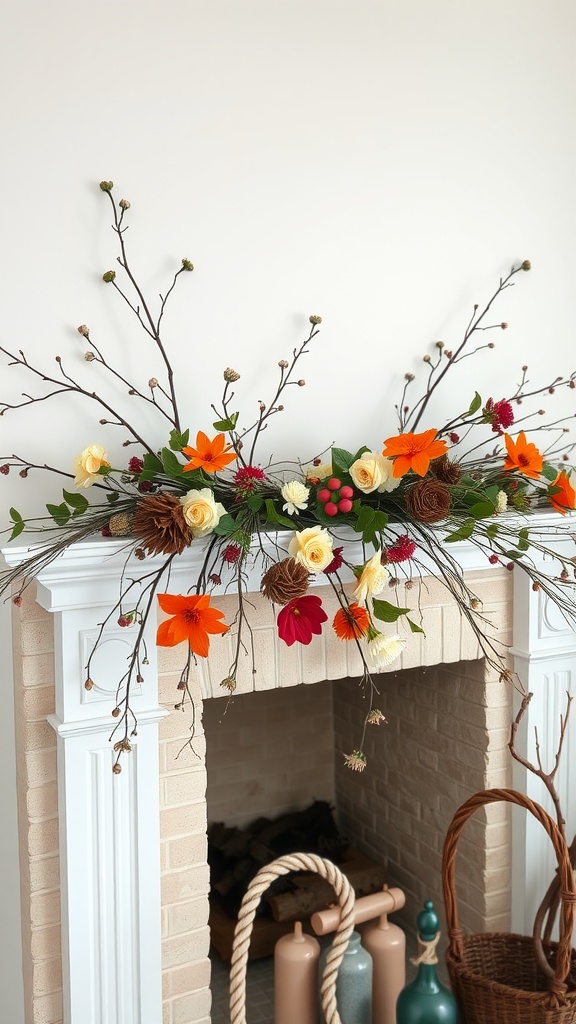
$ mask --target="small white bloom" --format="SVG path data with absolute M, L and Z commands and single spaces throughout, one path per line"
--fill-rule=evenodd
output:
M 504 513 L 507 509 L 508 503 L 508 497 L 505 491 L 499 490 L 496 499 L 496 514 Z
M 376 669 L 384 668 L 393 663 L 401 654 L 406 644 L 406 638 L 399 635 L 384 636 L 386 635 L 379 633 L 367 643 L 367 650 L 370 664 Z
M 365 604 L 367 596 L 381 593 L 385 586 L 389 578 L 389 573 L 386 567 L 382 565 L 381 558 L 381 554 L 378 550 L 370 560 L 365 564 L 361 575 L 358 579 L 357 585 L 353 593 L 353 598 L 360 604 Z
M 290 515 L 294 515 L 297 510 L 306 510 L 310 491 L 301 481 L 295 480 L 285 483 L 281 490 L 281 496 L 286 500 L 283 509 Z

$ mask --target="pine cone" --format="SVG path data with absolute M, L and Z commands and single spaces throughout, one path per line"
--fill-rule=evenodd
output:
M 450 493 L 448 487 L 443 483 L 437 480 L 429 478 L 424 478 L 416 483 L 407 490 L 405 496 L 406 509 L 411 517 L 417 521 L 431 524 L 446 518 L 450 510 Z
M 446 454 L 432 461 L 431 466 L 431 471 L 432 475 L 445 484 L 454 485 L 458 484 L 462 476 L 462 472 L 459 463 L 452 462 Z
M 295 599 L 304 595 L 307 591 L 310 575 L 304 566 L 292 558 L 288 558 L 272 565 L 266 572 L 262 578 L 260 589 L 264 596 L 276 604 L 284 605 Z
M 108 525 L 111 535 L 120 537 L 129 535 L 132 531 L 133 519 L 132 515 L 124 512 L 115 514 L 111 517 Z
M 173 495 L 165 491 L 154 495 L 150 495 L 140 500 L 133 518 L 132 531 L 140 540 L 146 551 L 151 554 L 181 554 L 191 542 L 192 536 L 184 517 L 181 502 Z

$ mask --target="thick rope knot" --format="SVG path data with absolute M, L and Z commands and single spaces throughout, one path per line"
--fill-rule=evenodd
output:
M 292 854 L 277 859 L 261 869 L 249 884 L 241 904 L 234 936 L 230 972 L 230 1014 L 231 1024 L 246 1024 L 246 973 L 250 940 L 253 923 L 262 895 L 275 879 L 292 871 L 311 871 L 319 874 L 328 881 L 334 890 L 341 908 L 341 916 L 327 958 L 321 986 L 321 998 L 326 1024 L 342 1024 L 336 1005 L 336 984 L 338 972 L 354 926 L 354 891 L 348 880 L 332 862 L 314 854 Z
M 437 932 L 434 938 L 430 941 L 426 942 L 418 938 L 418 943 L 420 952 L 417 958 L 410 958 L 411 963 L 415 966 L 422 964 L 438 964 L 438 959 L 436 952 L 436 948 L 440 939 L 441 933 Z

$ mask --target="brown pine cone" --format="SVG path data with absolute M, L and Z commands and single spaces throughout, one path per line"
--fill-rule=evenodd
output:
M 260 589 L 264 596 L 274 603 L 284 605 L 295 599 L 304 595 L 307 591 L 310 575 L 304 566 L 292 558 L 287 558 L 280 562 L 273 564 L 266 572 L 262 578 Z
M 142 546 L 149 554 L 181 554 L 192 541 L 192 535 L 184 517 L 182 506 L 178 498 L 169 493 L 162 492 L 140 499 L 133 518 L 132 531 L 140 540 Z
M 458 484 L 462 476 L 462 472 L 459 464 L 450 460 L 446 454 L 432 461 L 430 468 L 432 475 L 442 482 L 450 485 L 454 485 Z

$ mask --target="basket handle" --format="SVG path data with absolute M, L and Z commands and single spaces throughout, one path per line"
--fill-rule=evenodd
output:
M 576 899 L 576 889 L 567 844 L 554 821 L 542 807 L 517 791 L 509 789 L 490 789 L 476 794 L 467 800 L 456 812 L 449 826 L 444 845 L 442 863 L 442 876 L 449 942 L 450 955 L 461 961 L 463 954 L 462 932 L 459 927 L 455 888 L 455 863 L 458 840 L 465 824 L 475 811 L 488 804 L 503 801 L 522 807 L 528 811 L 541 823 L 551 840 L 557 857 L 561 892 L 560 936 L 554 969 L 549 980 L 549 990 L 560 996 L 566 991 L 565 982 L 571 967 L 571 945 Z
M 246 973 L 250 940 L 254 918 L 262 895 L 275 879 L 292 871 L 312 871 L 324 877 L 333 887 L 341 907 L 341 917 L 328 953 L 321 985 L 321 1000 L 326 1024 L 342 1024 L 336 1005 L 336 984 L 338 971 L 354 926 L 354 914 L 355 894 L 350 882 L 333 862 L 314 854 L 291 854 L 277 859 L 263 867 L 250 882 L 243 898 L 234 935 L 230 971 L 230 1024 L 246 1024 Z

